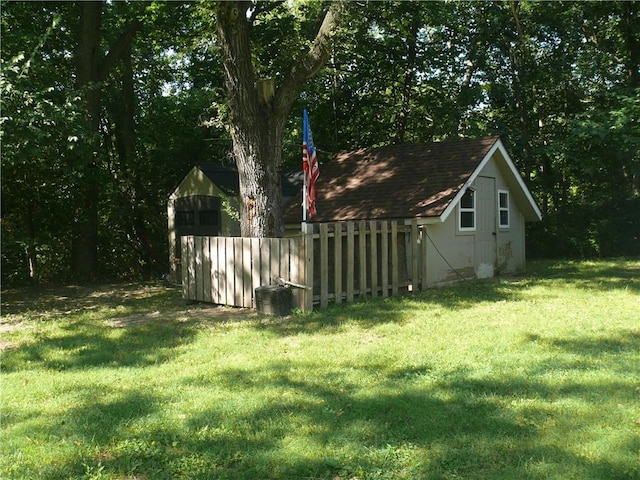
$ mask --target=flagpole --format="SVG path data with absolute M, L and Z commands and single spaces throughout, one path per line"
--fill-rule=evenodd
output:
M 303 205 L 302 203 L 303 213 L 302 217 L 304 222 L 308 221 L 307 220 L 307 194 L 306 177 L 303 183 Z
M 307 180 L 306 169 L 303 162 L 303 198 L 302 206 L 303 210 L 302 217 L 304 224 L 307 220 Z M 304 132 L 307 127 L 306 122 L 306 108 L 303 111 L 303 161 L 304 163 Z

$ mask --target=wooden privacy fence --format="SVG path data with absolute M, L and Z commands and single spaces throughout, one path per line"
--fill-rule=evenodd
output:
M 308 231 L 296 237 L 262 239 L 238 237 L 206 237 L 188 236 L 182 237 L 182 274 L 183 294 L 186 299 L 243 307 L 255 307 L 255 289 L 260 286 L 279 284 L 289 285 L 293 289 L 294 307 L 306 311 L 312 310 L 314 304 L 324 307 L 331 303 L 351 302 L 366 296 L 390 296 L 426 288 L 427 268 L 426 256 L 427 243 L 423 228 L 415 220 L 409 225 L 396 221 L 369 221 L 307 224 Z
M 304 278 L 304 253 L 302 238 L 264 238 L 183 236 L 181 240 L 182 256 L 182 274 L 183 296 L 187 299 L 241 307 L 255 307 L 254 294 L 256 287 L 274 284 L 281 278 L 303 286 Z M 294 292 L 294 299 L 300 302 L 301 292 Z

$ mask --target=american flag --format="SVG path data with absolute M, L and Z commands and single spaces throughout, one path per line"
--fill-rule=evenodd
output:
M 304 108 L 303 117 L 303 143 L 302 147 L 303 155 L 303 160 L 304 180 L 305 190 L 304 194 L 305 214 L 307 209 L 310 218 L 316 215 L 316 209 L 315 205 L 316 195 L 315 183 L 319 175 L 319 167 L 317 159 L 316 150 L 314 145 L 311 131 L 309 125 L 307 110 Z

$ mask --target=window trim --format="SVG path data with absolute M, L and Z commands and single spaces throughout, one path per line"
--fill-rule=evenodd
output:
M 498 189 L 498 193 L 497 197 L 498 201 L 498 224 L 499 228 L 504 229 L 510 229 L 510 220 L 511 216 L 510 211 L 510 193 L 508 189 Z M 504 194 L 506 197 L 506 206 L 503 207 L 501 204 L 501 196 Z M 507 216 L 507 222 L 505 223 L 502 222 L 502 212 L 506 212 Z
M 476 231 L 477 219 L 476 210 L 477 200 L 476 202 L 477 193 L 475 188 L 468 187 L 465 191 L 458 204 L 458 230 L 461 232 L 472 232 Z M 473 213 L 473 227 L 462 227 L 462 219 L 463 213 Z M 473 192 L 472 201 L 473 199 L 473 207 L 463 207 L 462 204 L 464 196 L 466 195 L 468 191 Z

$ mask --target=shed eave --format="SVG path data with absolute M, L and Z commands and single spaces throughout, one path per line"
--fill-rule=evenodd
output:
M 525 218 L 530 221 L 538 221 L 542 220 L 542 214 L 520 174 L 517 170 L 502 141 L 498 138 L 494 144 L 461 188 L 440 216 L 440 221 L 445 222 L 449 216 L 454 210 L 467 189 L 476 179 L 480 174 L 486 165 L 497 152 L 500 153 L 503 161 L 526 199 L 527 206 L 529 211 L 525 213 Z
M 405 219 L 404 222 L 405 225 L 409 225 L 415 220 L 418 225 L 431 225 L 436 224 L 443 223 L 441 216 L 432 216 L 430 217 L 417 217 L 413 219 Z

